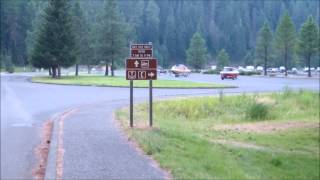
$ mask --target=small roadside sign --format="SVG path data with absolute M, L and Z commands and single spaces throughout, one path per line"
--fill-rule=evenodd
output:
M 157 78 L 157 61 L 155 58 L 141 59 L 132 58 L 128 58 L 126 61 L 126 79 L 129 80 L 156 80 Z
M 152 80 L 156 80 L 157 78 L 157 59 L 153 57 L 153 47 L 151 42 L 148 44 L 131 44 L 130 47 L 130 57 L 126 59 L 126 80 L 130 80 L 130 127 L 133 127 L 133 81 L 136 80 L 149 80 L 149 124 L 151 128 L 153 124 L 152 102 L 153 96 L 152 88 L 153 88 L 152 84 Z
M 153 46 L 150 44 L 131 44 L 130 47 L 130 56 L 136 58 L 149 58 L 153 57 Z

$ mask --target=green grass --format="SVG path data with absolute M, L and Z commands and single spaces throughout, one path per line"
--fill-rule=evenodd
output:
M 114 77 L 94 76 L 64 76 L 60 79 L 53 79 L 50 77 L 33 77 L 32 80 L 33 82 L 50 83 L 61 84 L 84 85 L 110 86 L 114 86 L 127 87 L 129 86 L 129 81 L 126 80 L 125 77 Z M 162 88 L 220 88 L 235 87 L 233 86 L 225 85 L 221 84 L 207 83 L 202 83 L 186 81 L 170 80 L 154 80 L 153 83 L 153 87 Z M 140 81 L 134 81 L 134 87 L 149 87 L 149 81 L 142 81 L 138 80 Z
M 33 72 L 33 71 L 32 67 L 28 66 L 24 67 L 26 68 L 19 66 L 14 66 L 13 69 L 14 69 L 13 73 L 26 72 Z M 5 68 L 1 67 L 3 68 L 0 68 L 0 72 L 7 72 Z
M 128 109 L 124 108 L 116 112 L 117 117 L 130 138 L 138 142 L 144 151 L 160 163 L 161 167 L 170 170 L 174 178 L 203 179 L 203 178 L 216 179 L 319 179 L 319 125 L 319 93 L 304 91 L 294 92 L 287 90 L 283 93 L 278 93 L 258 95 L 251 95 L 229 96 L 183 99 L 155 102 L 154 107 L 154 129 L 147 128 L 148 121 L 147 104 L 135 105 L 134 117 L 135 129 L 128 128 Z M 263 123 L 270 125 L 277 123 L 287 123 L 289 122 L 309 123 L 315 126 L 309 127 L 300 127 L 283 130 L 263 132 L 252 132 L 236 130 L 217 129 L 213 128 L 222 125 L 249 124 L 254 125 Z M 248 117 L 249 110 L 255 103 L 262 104 L 267 107 L 267 118 L 255 117 Z M 231 142 L 253 145 L 261 148 L 242 147 Z M 223 140 L 229 143 L 216 143 L 215 140 Z

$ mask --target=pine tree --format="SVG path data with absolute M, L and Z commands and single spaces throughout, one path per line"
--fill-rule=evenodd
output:
M 39 33 L 32 54 L 32 58 L 31 62 L 35 67 L 42 68 L 52 68 L 52 77 L 57 78 L 55 77 L 61 78 L 61 67 L 69 67 L 73 65 L 76 60 L 74 50 L 74 45 L 75 41 L 72 29 L 72 21 L 70 13 L 70 5 L 68 0 L 50 0 L 44 12 L 44 16 L 43 21 L 41 24 Z
M 258 57 L 263 59 L 264 61 L 264 75 L 267 75 L 267 66 L 268 60 L 270 56 L 271 52 L 272 35 L 272 31 L 270 29 L 268 22 L 265 22 L 261 29 L 260 30 L 258 39 L 257 37 L 256 53 Z
M 76 66 L 75 75 L 78 76 L 79 67 L 79 63 L 82 64 L 90 64 L 90 57 L 88 57 L 88 54 L 90 54 L 89 45 L 89 39 L 88 41 L 89 35 L 89 30 L 88 25 L 84 16 L 81 8 L 79 2 L 77 2 L 73 7 L 72 11 L 73 21 L 73 31 L 75 34 L 75 54 L 77 59 L 76 62 Z
M 217 64 L 218 69 L 221 70 L 226 66 L 228 66 L 230 62 L 229 60 L 229 56 L 227 52 L 226 53 L 225 49 L 223 49 L 219 51 L 217 58 L 218 63 Z
M 116 0 L 108 0 L 105 6 L 104 14 L 101 20 L 101 27 L 100 31 L 99 48 L 102 56 L 106 64 L 105 76 L 109 75 L 108 74 L 108 65 L 111 61 L 111 76 L 114 76 L 114 70 L 115 62 L 120 60 L 127 54 L 126 47 L 126 26 L 115 1 Z
M 311 59 L 313 55 L 317 53 L 319 46 L 319 29 L 312 16 L 309 16 L 305 23 L 302 26 L 299 34 L 298 45 L 298 53 L 305 58 L 307 67 L 308 67 L 308 77 L 311 77 Z
M 295 29 L 295 27 L 288 13 L 288 11 L 286 11 L 284 15 L 281 19 L 280 22 L 277 27 L 275 39 L 275 45 L 274 43 L 275 48 L 278 52 L 280 57 L 283 57 L 284 59 L 285 72 L 285 76 L 287 76 L 287 72 L 288 66 L 289 56 L 293 54 L 294 52 L 294 48 L 296 40 Z
M 189 47 L 186 53 L 187 55 L 187 63 L 197 70 L 203 68 L 206 63 L 208 56 L 206 44 L 204 40 L 199 32 L 196 32 L 191 39 Z

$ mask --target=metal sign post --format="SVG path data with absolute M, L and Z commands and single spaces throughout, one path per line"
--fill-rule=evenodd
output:
M 133 127 L 133 80 L 130 80 L 130 127 Z
M 153 124 L 152 100 L 153 98 L 152 85 L 152 80 L 156 80 L 157 78 L 157 59 L 153 58 L 153 48 L 152 43 L 144 44 L 131 44 L 130 42 L 130 57 L 126 59 L 126 79 L 131 81 L 130 82 L 130 127 L 133 127 L 133 80 L 149 80 L 149 124 L 151 128 Z
M 153 123 L 153 113 L 152 115 L 153 111 L 152 102 L 153 97 L 152 90 L 152 80 L 149 80 L 149 126 L 152 127 Z

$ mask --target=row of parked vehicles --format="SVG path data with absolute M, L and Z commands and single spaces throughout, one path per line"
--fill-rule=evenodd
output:
M 265 69 L 261 66 L 257 66 L 256 68 L 253 66 L 246 66 L 245 68 L 241 66 L 239 66 L 238 69 L 240 71 L 252 71 L 263 72 L 264 70 Z M 267 72 L 272 73 L 282 73 L 284 72 L 286 68 L 283 66 L 281 66 L 277 68 L 267 68 Z M 288 71 L 293 73 L 293 74 L 301 72 L 308 72 L 309 68 L 307 67 L 301 68 L 299 69 L 294 67 L 290 69 L 288 69 Z M 320 67 L 314 68 L 316 67 L 312 67 L 309 69 L 313 72 L 320 72 Z
M 238 68 L 232 67 L 224 67 L 222 71 L 220 71 L 220 75 L 222 80 L 227 79 L 237 79 L 241 71 L 242 72 L 250 72 L 263 73 L 264 69 L 261 65 L 256 67 L 252 66 L 248 66 L 244 67 L 240 66 Z M 167 70 L 164 69 L 160 67 L 158 69 L 158 73 L 166 73 L 168 72 L 172 74 L 176 77 L 183 76 L 181 77 L 186 77 L 192 72 L 187 66 L 182 64 L 178 64 L 171 67 L 171 69 Z M 286 70 L 284 66 L 281 66 L 277 68 L 268 68 L 267 71 L 269 73 L 282 73 Z M 302 69 L 293 68 L 287 71 L 290 73 L 295 74 L 297 74 L 303 72 L 308 72 L 308 68 L 306 67 Z M 318 68 L 310 68 L 311 71 L 320 73 L 320 67 L 316 67 Z M 216 70 L 216 66 L 212 66 L 210 70 Z

